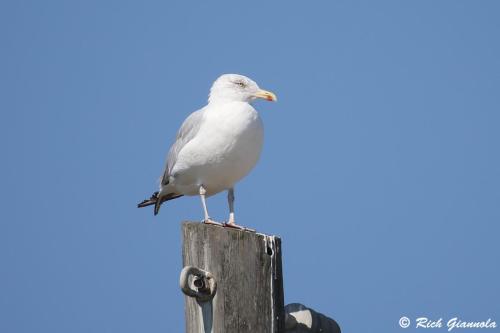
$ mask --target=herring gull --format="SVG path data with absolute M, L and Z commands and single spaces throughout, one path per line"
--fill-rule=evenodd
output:
M 236 183 L 250 172 L 257 162 L 261 152 L 263 141 L 263 125 L 258 113 L 251 104 L 257 98 L 273 101 L 277 100 L 275 94 L 262 89 L 251 79 L 242 75 L 234 74 L 224 74 L 215 81 L 211 88 L 207 105 L 201 109 L 188 116 L 177 133 L 176 139 L 168 152 L 166 164 L 161 178 L 159 191 L 154 193 L 151 197 L 138 204 L 139 208 L 154 205 L 154 215 L 158 214 L 161 204 L 166 201 L 186 195 L 190 196 L 199 195 L 201 199 L 204 215 L 203 222 L 220 225 L 209 217 L 205 198 L 225 190 L 228 194 L 229 214 L 228 222 L 222 225 L 237 228 L 243 228 L 235 223 L 234 210 L 234 187 Z

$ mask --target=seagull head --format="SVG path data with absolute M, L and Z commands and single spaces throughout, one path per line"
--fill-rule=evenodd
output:
M 220 102 L 232 102 L 237 101 L 250 103 L 258 98 L 264 99 L 270 101 L 276 101 L 277 99 L 276 95 L 272 92 L 260 89 L 256 82 L 245 76 L 237 74 L 223 74 L 213 84 L 210 91 L 209 99 L 209 103 Z

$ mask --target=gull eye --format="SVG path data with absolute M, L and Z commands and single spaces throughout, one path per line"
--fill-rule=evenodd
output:
M 246 84 L 242 81 L 238 81 L 234 82 L 235 84 L 242 88 L 245 88 L 246 86 Z

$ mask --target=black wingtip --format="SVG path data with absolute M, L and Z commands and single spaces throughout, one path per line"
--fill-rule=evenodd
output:
M 144 200 L 137 205 L 138 208 L 141 208 L 156 204 L 156 203 L 158 200 L 158 192 L 156 192 L 148 199 Z
M 138 208 L 142 208 L 147 206 L 154 205 L 154 214 L 155 216 L 159 213 L 160 207 L 163 202 L 175 199 L 184 196 L 182 195 L 177 195 L 172 193 L 164 196 L 163 195 L 161 199 L 158 197 L 159 193 L 155 192 L 151 197 L 150 199 L 147 199 L 138 204 Z

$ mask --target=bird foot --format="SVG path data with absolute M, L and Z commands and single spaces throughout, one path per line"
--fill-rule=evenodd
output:
M 202 222 L 206 224 L 214 225 L 219 226 L 223 226 L 223 224 L 215 221 L 209 218 L 202 221 Z
M 255 232 L 257 230 L 253 229 L 238 225 L 233 222 L 229 221 L 228 223 L 224 223 L 223 226 L 224 227 L 232 228 L 245 231 Z

